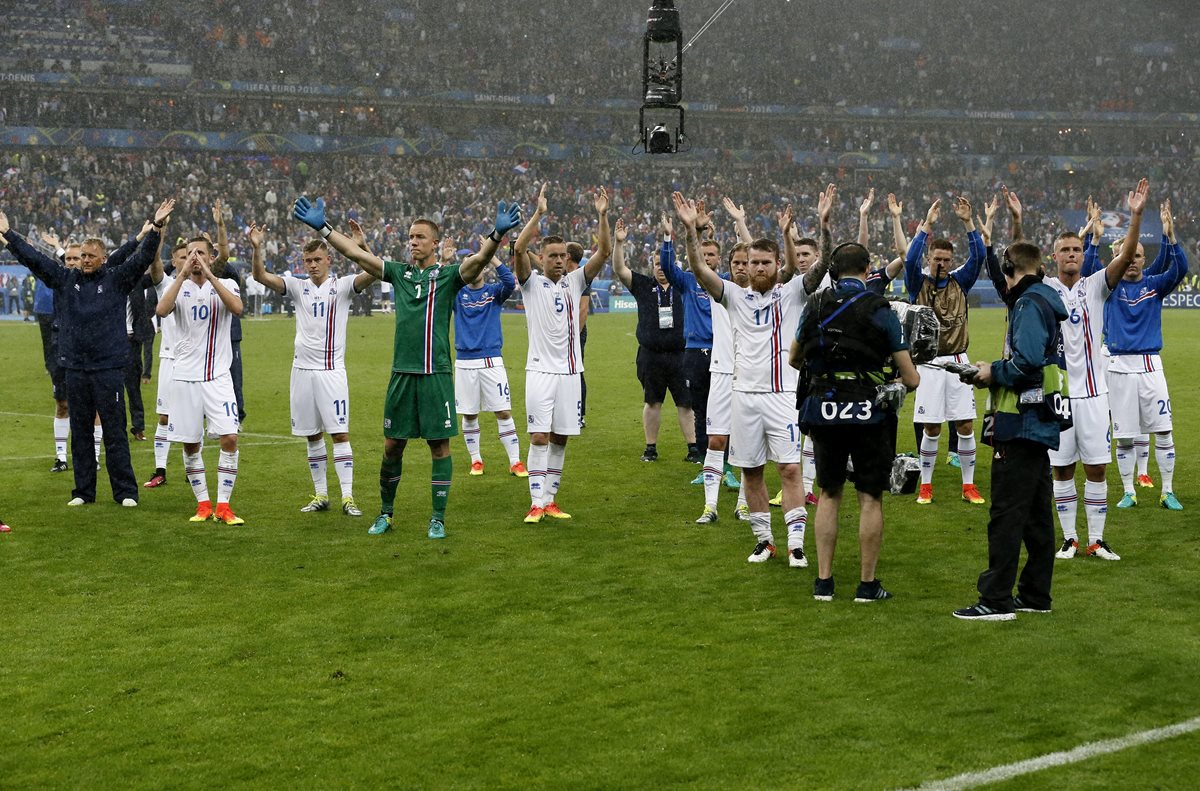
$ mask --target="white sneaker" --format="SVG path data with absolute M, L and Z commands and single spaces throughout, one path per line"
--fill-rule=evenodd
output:
M 1078 551 L 1079 547 L 1077 540 L 1073 539 L 1065 539 L 1059 551 L 1056 552 L 1055 557 L 1059 559 L 1070 559 L 1075 557 Z
M 73 507 L 85 505 L 86 501 L 80 497 L 76 497 L 67 502 L 67 506 Z
M 1121 558 L 1102 540 L 1088 546 L 1086 553 L 1088 557 L 1094 557 L 1109 561 L 1119 561 Z
M 735 514 L 736 519 L 740 521 L 749 521 L 750 517 L 750 513 L 747 505 L 743 504 L 736 507 Z
M 121 506 L 130 508 L 138 506 L 138 501 L 132 498 L 126 498 L 121 501 Z
M 806 556 L 801 548 L 794 548 L 789 551 L 788 556 L 789 567 L 794 568 L 807 568 L 809 564 Z
M 699 518 L 695 520 L 695 524 L 712 524 L 718 522 L 718 514 L 716 509 L 705 506 L 704 510 Z
M 758 543 L 747 559 L 751 563 L 762 563 L 774 557 L 776 553 L 776 547 L 768 541 L 763 540 Z

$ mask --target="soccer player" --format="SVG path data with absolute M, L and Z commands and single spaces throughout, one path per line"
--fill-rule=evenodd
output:
M 445 538 L 445 514 L 453 474 L 449 439 L 457 434 L 449 340 L 452 306 L 457 292 L 476 277 L 493 257 L 503 235 L 520 223 L 520 207 L 500 201 L 493 230 L 482 240 L 481 249 L 458 265 L 441 265 L 436 254 L 441 231 L 431 219 L 415 219 L 409 227 L 409 248 L 412 264 L 381 259 L 326 223 L 324 199 L 313 202 L 302 196 L 294 203 L 294 217 L 320 233 L 338 252 L 360 265 L 364 271 L 393 286 L 395 305 L 395 329 L 392 371 L 385 402 L 384 425 L 384 452 L 380 473 L 381 511 L 368 532 L 373 535 L 385 534 L 392 526 L 395 495 L 402 473 L 404 449 L 410 439 L 425 439 L 430 449 L 432 461 L 431 484 L 432 511 L 427 534 L 432 540 Z
M 353 278 L 330 276 L 331 251 L 324 240 L 312 240 L 304 245 L 302 259 L 309 279 L 283 278 L 265 271 L 263 247 L 268 228 L 252 223 L 248 235 L 252 250 L 253 279 L 277 294 L 290 296 L 296 308 L 296 332 L 290 384 L 290 410 L 293 435 L 306 437 L 308 463 L 314 487 L 312 499 L 299 511 L 307 513 L 329 510 L 330 504 L 327 479 L 328 456 L 323 433 L 329 433 L 333 446 L 334 467 L 340 484 L 342 513 L 355 518 L 363 515 L 353 497 L 353 457 L 349 434 L 349 390 L 345 365 L 346 332 L 347 320 L 353 300 L 376 281 L 374 276 L 364 271 Z M 362 244 L 357 223 L 350 222 L 357 243 Z
M 167 483 L 167 466 L 170 449 L 170 398 L 174 383 L 176 323 L 171 320 L 160 320 L 159 377 L 156 392 L 156 405 L 157 423 L 154 439 L 155 470 L 151 477 L 143 484 L 143 488 L 157 488 Z M 187 277 L 186 270 L 188 243 L 180 238 L 171 249 L 171 274 L 165 273 L 160 255 L 156 257 L 149 274 L 150 280 L 155 289 L 158 301 L 162 300 L 163 296 L 173 283 L 176 277 Z
M 504 303 L 516 289 L 516 279 L 509 268 L 497 260 L 495 270 L 498 281 L 485 283 L 486 269 L 482 269 L 473 280 L 460 290 L 453 304 L 456 354 L 455 361 L 455 398 L 456 410 L 462 418 L 462 432 L 471 461 L 470 475 L 484 475 L 484 464 L 480 449 L 479 413 L 481 409 L 495 413 L 501 443 L 507 455 L 509 472 L 516 477 L 529 477 L 526 468 L 520 457 L 519 436 L 512 416 L 510 389 L 502 353 L 503 339 L 500 316 Z
M 170 392 L 168 440 L 182 443 L 185 472 L 197 501 L 196 511 L 190 521 L 201 522 L 213 519 L 228 525 L 241 525 L 245 522 L 232 511 L 230 502 L 239 467 L 237 403 L 229 370 L 231 362 L 230 328 L 232 317 L 244 309 L 236 281 L 216 277 L 212 269 L 217 250 L 208 238 L 201 236 L 188 240 L 184 264 L 160 298 L 156 311 L 158 317 L 175 324 L 173 382 Z M 211 502 L 201 450 L 206 419 L 209 431 L 219 436 L 218 491 L 216 509 Z
M 541 186 L 535 211 L 517 238 L 514 248 L 513 266 L 524 304 L 529 338 L 526 369 L 526 408 L 530 444 L 527 467 L 531 506 L 523 521 L 536 524 L 546 516 L 569 520 L 571 515 L 561 510 L 556 502 L 564 468 L 566 447 L 569 437 L 579 435 L 582 420 L 580 378 L 583 368 L 577 311 L 585 288 L 600 271 L 611 251 L 607 193 L 602 186 L 593 200 L 599 223 L 597 248 L 585 266 L 567 274 L 568 251 L 566 242 L 559 236 L 544 236 L 541 245 L 541 273 L 532 270 L 528 249 L 547 210 L 546 185 Z
M 1061 324 L 1064 363 L 1070 394 L 1070 408 L 1073 425 L 1060 433 L 1058 449 L 1050 451 L 1055 502 L 1064 540 L 1055 557 L 1062 559 L 1074 558 L 1079 549 L 1077 530 L 1078 494 L 1074 478 L 1076 462 L 1082 462 L 1085 471 L 1084 506 L 1088 537 L 1086 555 L 1110 561 L 1121 560 L 1104 539 L 1107 505 L 1106 472 L 1111 456 L 1109 441 L 1109 388 L 1105 377 L 1106 359 L 1102 349 L 1106 304 L 1132 262 L 1133 244 L 1124 246 L 1128 254 L 1116 256 L 1107 267 L 1082 278 L 1084 244 L 1081 236 L 1070 230 L 1056 237 L 1053 256 L 1057 272 L 1055 277 L 1045 276 L 1042 281 L 1057 292 L 1069 315 Z M 1127 240 L 1137 240 L 1148 188 L 1144 178 L 1130 196 L 1131 220 Z M 1022 208 L 1018 195 L 1005 189 L 1003 194 L 1011 215 L 1014 242 L 1022 241 Z M 1006 293 L 1005 280 L 989 256 L 989 273 L 1002 296 Z M 1084 229 L 1099 235 L 1104 231 L 1098 221 Z
M 905 283 L 914 304 L 932 306 L 940 326 L 939 355 L 929 364 L 921 366 L 920 379 L 914 402 L 914 422 L 925 424 L 920 446 L 921 468 L 918 504 L 927 504 L 933 501 L 932 477 L 937 458 L 942 422 L 954 422 L 958 436 L 958 450 L 962 479 L 961 499 L 975 505 L 985 501 L 974 484 L 976 441 L 973 433 L 976 405 L 972 388 L 959 380 L 957 376 L 936 366 L 948 362 L 968 363 L 968 294 L 978 278 L 986 257 L 982 238 L 975 226 L 971 204 L 961 196 L 955 201 L 954 213 L 962 221 L 967 234 L 970 254 L 966 263 L 951 270 L 954 245 L 944 237 L 927 241 L 940 214 L 940 199 L 933 202 L 920 229 L 909 245 L 905 265 Z M 928 271 L 922 271 L 921 264 L 928 244 Z
M 780 252 L 778 244 L 766 238 L 753 241 L 748 248 L 749 288 L 722 280 L 698 253 L 697 225 L 707 225 L 706 218 L 699 217 L 695 204 L 677 192 L 672 195 L 677 214 L 687 229 L 688 247 L 698 281 L 728 310 L 736 340 L 730 442 L 730 463 L 742 468 L 752 529 L 757 542 L 747 561 L 760 564 L 776 555 L 763 470 L 768 459 L 776 462 L 783 485 L 782 502 L 788 534 L 789 566 L 801 568 L 809 565 L 803 549 L 807 519 L 802 488 L 800 464 L 802 457 L 795 397 L 797 373 L 788 363 L 789 344 L 808 296 L 807 288 L 815 288 L 828 268 L 824 261 L 784 285 L 778 282 Z M 821 195 L 818 210 L 824 235 L 828 233 L 828 215 L 837 189 L 831 184 Z
M 1183 281 L 1189 267 L 1184 246 L 1176 241 L 1173 215 L 1168 199 L 1160 209 L 1167 251 L 1165 270 L 1158 274 L 1143 274 L 1145 255 L 1141 244 L 1137 243 L 1132 262 L 1105 308 L 1105 324 L 1110 355 L 1108 381 L 1114 438 L 1117 444 L 1117 462 L 1125 493 L 1118 507 L 1132 507 L 1137 501 L 1134 485 L 1134 439 L 1141 433 L 1155 434 L 1155 457 L 1159 469 L 1161 492 L 1159 500 L 1161 506 L 1170 510 L 1183 510 L 1182 505 L 1173 491 L 1175 456 L 1170 398 L 1159 352 L 1163 344 L 1161 318 L 1163 300 Z M 1136 237 L 1122 244 L 1122 248 L 1137 241 Z
M 58 362 L 58 321 L 53 289 L 38 279 L 35 292 L 34 309 L 41 334 L 45 367 L 51 378 L 53 399 L 55 403 L 55 415 L 53 421 L 53 431 L 55 451 L 55 460 L 49 472 L 56 473 L 68 470 L 67 447 L 70 426 L 69 411 L 65 386 L 65 369 Z M 81 245 L 69 243 L 64 250 L 56 235 L 43 231 L 42 240 L 56 251 L 56 257 L 64 261 L 68 268 L 79 269 Z

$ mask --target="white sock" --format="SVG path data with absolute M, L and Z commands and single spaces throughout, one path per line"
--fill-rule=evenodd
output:
M 96 425 L 94 428 L 94 444 L 95 456 L 97 463 L 99 462 L 102 444 L 103 442 L 103 433 L 102 426 Z
M 307 458 L 315 494 L 321 496 L 327 496 L 328 492 L 327 481 L 327 465 L 328 457 L 323 436 L 320 440 L 309 440 L 307 444 Z
M 1140 476 L 1148 474 L 1150 450 L 1150 442 L 1148 434 L 1138 435 L 1134 440 L 1134 446 L 1136 450 L 1136 475 Z
M 1087 522 L 1089 545 L 1095 544 L 1103 539 L 1107 508 L 1107 485 L 1105 481 L 1094 482 L 1085 480 L 1084 489 L 1084 505 Z
M 171 444 L 168 438 L 168 425 L 158 424 L 155 431 L 154 454 L 156 469 L 166 469 Z
M 750 526 L 755 538 L 759 541 L 767 541 L 774 546 L 774 542 L 771 525 L 771 513 L 769 512 L 751 512 L 750 517 Z
M 188 454 L 185 449 L 183 453 L 184 470 L 197 501 L 202 502 L 211 500 L 207 487 L 205 466 L 201 452 L 192 455 Z
M 544 489 L 549 451 L 548 445 L 536 445 L 531 443 L 529 447 L 527 466 L 529 477 L 527 478 L 532 507 L 543 507 L 545 502 L 544 495 Z
M 937 461 L 939 437 L 932 437 L 923 432 L 920 448 L 920 485 L 931 484 L 934 467 Z
M 334 442 L 333 447 L 333 462 L 340 486 L 342 499 L 353 498 L 353 488 L 354 466 L 350 441 L 344 442 Z
M 472 462 L 482 461 L 480 450 L 480 431 L 478 417 L 471 419 L 463 416 L 462 421 L 462 433 L 464 441 Z
M 1134 491 L 1134 480 L 1135 458 L 1133 439 L 1118 439 L 1116 447 L 1116 457 L 1119 474 L 1122 481 L 1123 491 L 1127 493 Z
M 785 523 L 788 534 L 788 548 L 789 552 L 795 549 L 803 550 L 807 519 L 807 511 L 802 505 L 785 513 Z
M 976 440 L 973 432 L 965 435 L 958 433 L 958 455 L 960 461 L 963 485 L 973 485 L 976 461 Z
M 519 437 L 514 420 L 511 417 L 506 420 L 498 420 L 498 426 L 499 438 L 508 456 L 509 464 L 510 468 L 520 460 L 520 446 Z
M 715 510 L 717 506 L 719 489 L 723 476 L 723 469 L 724 451 L 709 448 L 706 453 L 704 464 L 702 469 L 705 506 Z
M 1163 492 L 1173 492 L 1173 475 L 1175 464 L 1175 451 L 1172 432 L 1155 436 L 1155 457 Z
M 563 473 L 565 458 L 566 445 L 558 445 L 552 442 L 548 446 L 548 453 L 545 484 L 545 500 L 547 504 L 554 503 L 558 491 Z
M 747 505 L 746 494 L 746 489 L 744 481 L 744 474 L 739 476 L 739 487 L 736 507 L 740 508 Z
M 1073 539 L 1077 541 L 1078 537 L 1076 527 L 1078 499 L 1075 481 L 1073 479 L 1064 481 L 1053 480 L 1053 490 L 1056 510 L 1058 515 L 1064 539 Z
M 70 423 L 69 418 L 60 418 L 54 417 L 53 424 L 55 451 L 55 456 L 56 460 L 66 462 L 67 445 L 70 428 Z
M 231 453 L 222 450 L 219 455 L 218 468 L 218 503 L 228 504 L 236 481 L 238 470 L 240 451 L 235 451 Z
M 813 486 L 815 478 L 815 450 L 812 438 L 802 434 L 803 438 L 802 459 L 802 475 L 803 489 L 805 497 L 813 493 Z

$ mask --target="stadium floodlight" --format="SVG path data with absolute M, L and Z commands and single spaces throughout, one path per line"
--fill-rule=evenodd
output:
M 657 154 L 676 153 L 686 138 L 684 132 L 684 110 L 682 106 L 683 53 L 684 45 L 678 10 L 674 7 L 674 0 L 652 0 L 643 41 L 643 62 L 642 105 L 639 115 L 639 144 L 646 153 Z M 669 115 L 669 120 L 656 120 L 652 126 L 646 122 L 647 110 L 654 116 Z M 668 121 L 673 122 L 674 136 L 668 128 Z

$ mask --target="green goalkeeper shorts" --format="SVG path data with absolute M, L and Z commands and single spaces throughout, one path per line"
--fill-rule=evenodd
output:
M 424 374 L 393 372 L 390 379 L 385 401 L 384 416 L 384 436 L 393 439 L 446 439 L 458 435 L 452 373 Z

